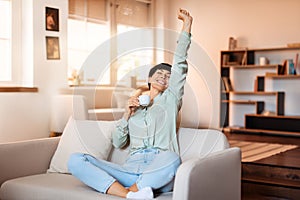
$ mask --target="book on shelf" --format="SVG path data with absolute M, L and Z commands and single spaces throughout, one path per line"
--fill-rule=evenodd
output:
M 280 75 L 284 75 L 286 72 L 286 61 L 284 61 L 282 65 L 279 65 L 278 75 L 279 74 Z
M 243 55 L 241 65 L 247 65 L 248 64 L 247 59 L 248 61 L 247 54 L 248 56 L 247 50 L 248 49 L 246 49 Z
M 284 74 L 291 75 L 295 75 L 295 72 L 297 71 L 295 71 L 293 59 L 288 59 L 284 61 L 284 65 L 287 67 L 285 67 L 286 73 Z
M 296 74 L 295 73 L 294 63 L 292 59 L 288 59 L 287 65 L 288 63 L 287 67 L 288 65 L 288 74 L 292 75 Z
M 225 88 L 224 88 L 226 92 L 233 91 L 233 87 L 229 78 L 230 77 L 222 77 L 222 78 L 224 85 Z
M 224 66 L 228 65 L 229 59 L 229 55 L 228 54 L 224 54 L 222 58 L 222 65 Z
M 254 92 L 257 92 L 258 90 L 258 81 L 257 77 L 254 81 Z
M 300 74 L 300 72 L 298 68 L 298 61 L 299 55 L 297 52 L 295 59 L 294 70 L 295 68 L 295 74 Z
M 264 90 L 264 78 L 262 77 L 256 77 L 256 79 L 254 81 L 254 92 L 263 92 Z

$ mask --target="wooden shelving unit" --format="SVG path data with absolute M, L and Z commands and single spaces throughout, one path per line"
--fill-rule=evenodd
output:
M 235 132 L 269 133 L 287 135 L 300 136 L 300 112 L 298 116 L 289 116 L 285 115 L 285 91 L 265 91 L 265 83 L 270 79 L 300 79 L 300 75 L 294 75 L 286 74 L 286 70 L 282 64 L 274 64 L 258 65 L 257 63 L 256 53 L 275 52 L 279 54 L 283 52 L 292 51 L 296 51 L 300 53 L 300 48 L 279 47 L 277 48 L 250 49 L 244 50 L 229 50 L 221 51 L 221 74 L 222 80 L 228 79 L 230 84 L 235 81 L 230 81 L 230 75 L 232 70 L 253 70 L 262 69 L 270 72 L 263 75 L 257 75 L 256 77 L 254 91 L 236 91 L 228 90 L 228 86 L 221 84 L 221 99 L 220 106 L 221 104 L 220 126 L 224 128 L 224 130 Z M 242 126 L 230 125 L 230 117 L 234 116 L 234 113 L 229 115 L 230 107 L 235 104 L 246 105 L 255 105 L 255 113 L 244 114 L 244 125 Z M 265 106 L 264 101 L 248 100 L 240 100 L 236 98 L 232 99 L 234 95 L 263 96 L 275 96 L 275 100 L 276 110 L 269 115 L 266 116 L 264 112 Z

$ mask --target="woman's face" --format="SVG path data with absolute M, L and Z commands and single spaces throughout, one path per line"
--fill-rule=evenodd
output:
M 53 29 L 55 25 L 55 20 L 54 22 L 53 16 L 49 15 L 50 16 L 47 16 L 46 20 L 47 18 L 47 28 L 51 30 L 52 29 Z
M 149 80 L 149 83 L 151 83 L 151 88 L 154 88 L 162 92 L 168 87 L 169 80 L 171 73 L 167 70 L 162 69 L 158 69 L 152 76 Z

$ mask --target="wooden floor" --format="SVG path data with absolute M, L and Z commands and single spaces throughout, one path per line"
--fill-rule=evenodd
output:
M 241 133 L 225 133 L 229 140 L 234 140 L 258 142 L 263 142 L 285 144 L 289 144 L 298 145 L 299 147 L 291 150 L 250 163 L 242 163 L 242 200 L 282 200 L 300 200 L 300 137 L 293 137 L 273 135 Z

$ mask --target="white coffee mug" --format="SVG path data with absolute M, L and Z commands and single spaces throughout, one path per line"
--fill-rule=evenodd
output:
M 146 105 L 147 107 L 150 103 L 150 96 L 148 95 L 141 95 L 138 97 L 140 105 L 145 107 Z

